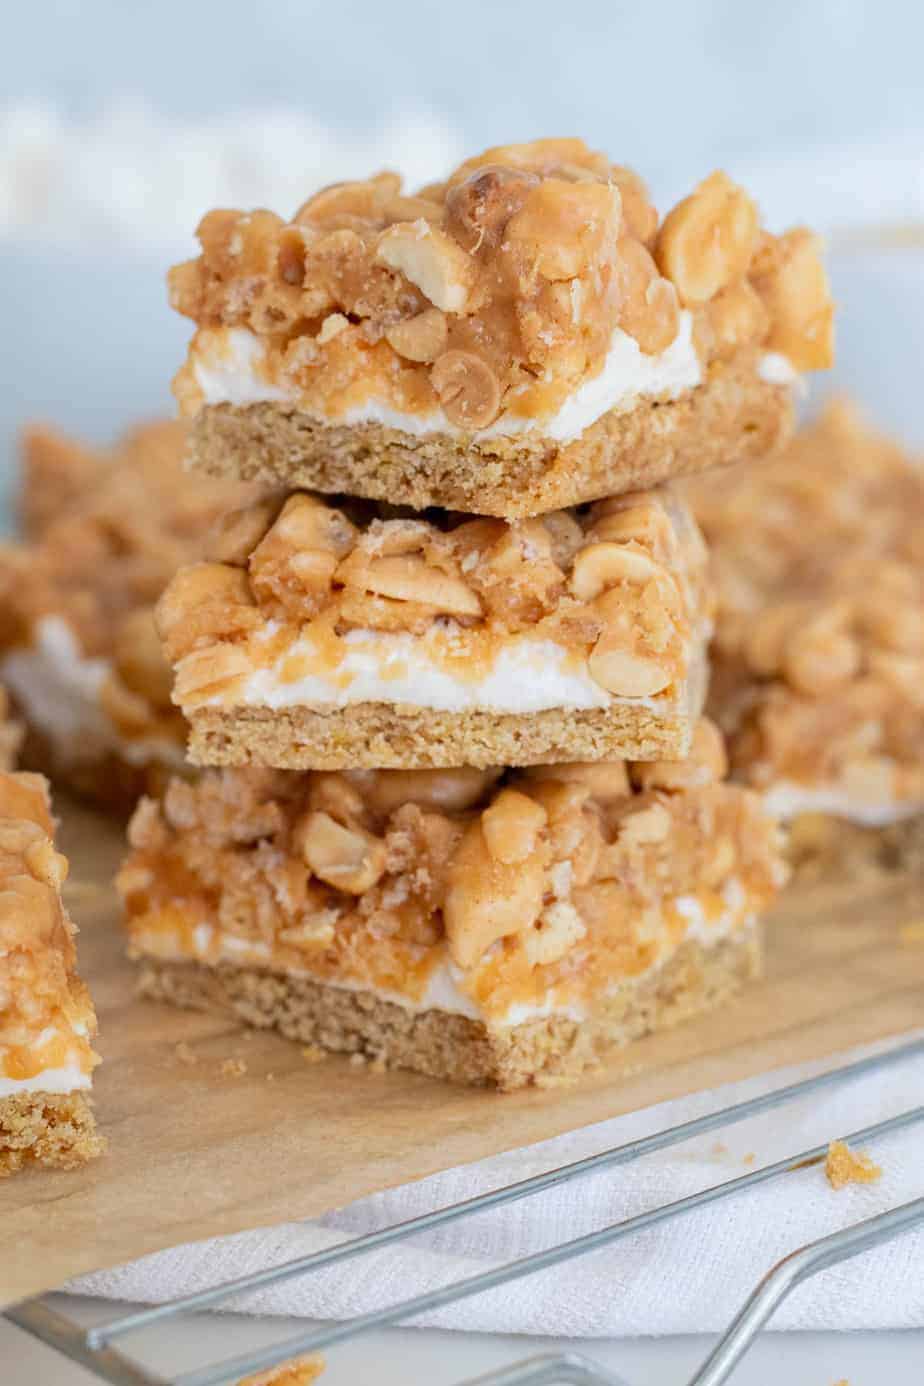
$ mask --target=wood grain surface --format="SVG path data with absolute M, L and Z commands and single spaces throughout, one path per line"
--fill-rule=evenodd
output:
M 66 901 L 78 925 L 81 968 L 93 991 L 100 1018 L 97 1112 L 110 1144 L 107 1156 L 75 1173 L 29 1171 L 0 1184 L 0 1305 L 58 1286 L 74 1275 L 121 1263 L 171 1245 L 323 1213 L 367 1194 L 636 1109 L 797 1062 L 827 1056 L 924 1024 L 924 946 L 902 939 L 902 926 L 924 916 L 921 882 L 886 877 L 792 888 L 769 921 L 767 976 L 730 1007 L 684 1027 L 643 1040 L 577 1086 L 522 1091 L 508 1095 L 448 1086 L 410 1073 L 375 1073 L 338 1058 L 308 1063 L 299 1048 L 274 1035 L 245 1031 L 232 1022 L 134 1000 L 132 967 L 124 960 L 116 901 L 110 882 L 123 846 L 118 826 L 86 810 L 60 804 L 62 846 L 72 861 Z M 238 1077 L 222 1069 L 228 1059 L 244 1061 Z

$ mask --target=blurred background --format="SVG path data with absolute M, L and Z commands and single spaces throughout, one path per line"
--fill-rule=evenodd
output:
M 180 362 L 189 326 L 167 309 L 162 276 L 169 263 L 192 252 L 192 231 L 201 212 L 214 205 L 268 205 L 288 214 L 319 184 L 391 166 L 421 183 L 485 144 L 572 133 L 643 172 L 663 208 L 718 164 L 747 184 L 774 229 L 805 220 L 827 235 L 840 314 L 838 366 L 829 384 L 853 388 L 877 420 L 924 445 L 924 413 L 915 387 L 924 296 L 924 87 L 919 76 L 924 10 L 907 0 L 776 0 L 662 0 L 655 4 L 535 0 L 528 6 L 476 0 L 455 6 L 380 0 L 341 3 L 289 0 L 258 6 L 235 1 L 48 0 L 41 6 L 4 5 L 0 64 L 0 297 L 7 325 L 0 349 L 0 465 L 8 470 L 15 432 L 25 419 L 43 417 L 102 441 L 135 416 L 172 410 L 168 380 Z

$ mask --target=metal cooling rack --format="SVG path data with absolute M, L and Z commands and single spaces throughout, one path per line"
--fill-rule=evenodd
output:
M 820 1161 L 827 1152 L 827 1142 L 552 1248 L 344 1322 L 302 1332 L 277 1344 L 167 1378 L 137 1364 L 114 1345 L 126 1336 L 189 1311 L 208 1309 L 244 1292 L 308 1274 L 475 1214 L 501 1207 L 595 1171 L 623 1165 L 823 1089 L 829 1089 L 924 1052 L 924 1040 L 917 1040 L 880 1054 L 837 1068 L 533 1177 L 276 1266 L 85 1329 L 55 1310 L 44 1297 L 27 1301 L 6 1311 L 7 1319 L 114 1386 L 221 1386 L 301 1354 L 328 1348 L 378 1328 L 394 1325 L 578 1257 L 648 1228 Z M 924 1196 L 797 1249 L 773 1267 L 749 1297 L 687 1386 L 721 1386 L 780 1304 L 798 1285 L 821 1271 L 924 1224 Z M 581 1353 L 545 1354 L 457 1385 L 468 1386 L 626 1386 L 626 1382 Z M 867 1142 L 924 1120 L 924 1105 L 847 1134 L 845 1140 Z

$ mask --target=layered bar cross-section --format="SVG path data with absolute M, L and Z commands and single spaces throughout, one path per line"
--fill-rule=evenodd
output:
M 96 1127 L 89 1098 L 92 1070 L 99 1060 L 91 1047 L 97 1021 L 90 997 L 76 970 L 75 929 L 61 901 L 61 888 L 67 872 L 67 860 L 55 849 L 47 785 L 41 776 L 0 771 L 0 1177 L 32 1163 L 70 1169 L 99 1154 L 104 1146 Z
M 760 969 L 759 918 L 783 878 L 776 827 L 751 791 L 721 782 L 725 767 L 721 738 L 711 723 L 699 723 L 691 757 L 675 762 L 573 764 L 520 770 L 347 771 L 341 774 L 244 769 L 205 772 L 197 782 L 173 781 L 161 801 L 143 800 L 130 827 L 132 851 L 119 879 L 130 943 L 146 994 L 183 1006 L 224 1009 L 302 1042 L 362 1054 L 439 1077 L 511 1088 L 542 1079 L 576 1076 L 614 1046 L 720 1003 Z
M 201 255 L 170 272 L 170 302 L 198 328 L 174 387 L 182 412 L 192 418 L 192 462 L 207 472 L 424 507 L 432 505 L 509 518 L 530 516 L 654 484 L 677 475 L 765 454 L 790 431 L 792 386 L 801 372 L 831 364 L 832 307 L 814 236 L 803 228 L 775 237 L 762 228 L 754 201 L 722 172 L 714 173 L 661 219 L 637 174 L 571 139 L 496 147 L 462 164 L 445 181 L 408 196 L 396 174 L 334 185 L 312 196 L 289 221 L 268 211 L 213 210 L 198 227 Z
M 702 539 L 686 511 L 665 488 L 514 523 L 431 511 L 417 517 L 369 502 L 332 502 L 303 492 L 230 515 L 212 546 L 213 560 L 185 569 L 172 582 L 158 606 L 158 624 L 176 671 L 174 697 L 191 724 L 190 757 L 199 764 L 249 764 L 298 769 L 521 765 L 560 760 L 680 757 L 687 750 L 704 695 L 704 651 L 711 616 Z
M 918 463 L 897 444 L 871 430 L 851 405 L 839 400 L 796 438 L 786 455 L 760 468 L 742 469 L 728 491 L 706 476 L 687 485 L 687 495 L 710 542 L 718 604 L 711 693 L 711 710 L 727 734 L 733 773 L 761 792 L 772 812 L 786 819 L 824 818 L 879 830 L 924 811 L 924 476 Z
M 249 488 L 185 476 L 182 464 L 186 430 L 173 422 L 137 427 L 109 452 L 92 451 L 47 428 L 34 428 L 25 436 L 19 503 L 24 539 L 0 545 L 0 674 L 28 728 L 25 762 L 64 780 L 79 791 L 109 802 L 129 802 L 183 764 L 184 725 L 170 698 L 171 679 L 154 628 L 153 605 L 179 566 L 201 555 L 205 532 L 224 511 L 254 493 Z

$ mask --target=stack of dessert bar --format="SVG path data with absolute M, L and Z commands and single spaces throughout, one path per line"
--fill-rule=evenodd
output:
M 776 238 L 762 229 L 752 200 L 723 174 L 712 174 L 660 222 L 638 177 L 571 139 L 493 149 L 411 197 L 391 173 L 322 190 L 288 222 L 269 212 L 212 211 L 200 225 L 201 256 L 171 272 L 172 303 L 198 325 L 175 389 L 191 424 L 192 467 L 225 480 L 270 482 L 283 493 L 227 515 L 206 560 L 180 570 L 159 602 L 157 618 L 196 764 L 213 768 L 138 806 L 120 886 L 146 992 L 189 1006 L 220 1006 L 307 1043 L 366 1054 L 435 1075 L 509 1088 L 577 1073 L 612 1045 L 720 1002 L 759 967 L 758 917 L 782 878 L 776 828 L 753 791 L 726 783 L 723 739 L 701 715 L 712 612 L 703 541 L 670 478 L 766 453 L 789 433 L 797 372 L 829 364 L 832 311 L 813 236 L 801 229 Z

